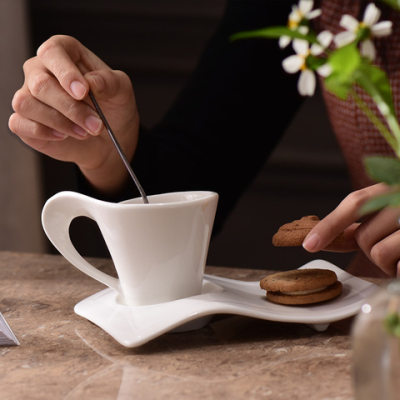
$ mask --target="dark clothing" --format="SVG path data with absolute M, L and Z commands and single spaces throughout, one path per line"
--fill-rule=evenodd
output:
M 281 51 L 276 40 L 249 39 L 232 42 L 229 37 L 234 33 L 274 25 L 286 24 L 292 1 L 276 0 L 230 0 L 218 29 L 210 41 L 191 78 L 163 120 L 151 130 L 142 130 L 133 163 L 133 168 L 147 194 L 189 190 L 211 190 L 219 193 L 220 197 L 215 226 L 217 231 L 238 199 L 258 172 L 278 142 L 302 101 L 296 90 L 297 75 L 289 75 L 283 71 L 280 61 L 292 51 Z M 130 181 L 120 199 L 139 195 Z

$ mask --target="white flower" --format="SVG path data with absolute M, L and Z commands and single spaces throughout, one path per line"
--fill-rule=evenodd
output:
M 314 56 L 318 56 L 322 54 L 324 50 L 328 47 L 332 40 L 333 36 L 329 31 L 323 31 L 317 36 L 318 44 L 313 44 L 310 49 L 309 44 L 306 40 L 296 39 L 293 42 L 293 47 L 296 53 L 296 54 L 288 57 L 283 60 L 282 65 L 284 70 L 289 73 L 295 73 L 301 70 L 298 82 L 298 89 L 300 94 L 304 96 L 311 96 L 314 94 L 316 85 L 316 79 L 314 71 L 307 67 L 307 59 L 310 55 Z M 325 77 L 329 75 L 331 71 L 329 64 L 324 64 L 316 70 L 321 75 Z
M 390 35 L 392 31 L 392 21 L 384 21 L 378 22 L 381 12 L 372 2 L 366 8 L 364 13 L 362 23 L 352 16 L 347 14 L 343 15 L 339 24 L 346 30 L 336 35 L 334 40 L 337 47 L 342 47 L 355 41 L 361 30 L 365 38 L 361 37 L 360 50 L 362 55 L 372 60 L 374 60 L 376 56 L 376 50 L 371 38 Z
M 282 49 L 288 46 L 290 43 L 292 39 L 291 37 L 284 35 L 279 38 L 279 45 Z M 304 26 L 301 26 L 297 28 L 298 32 L 304 35 L 306 35 L 308 32 L 308 27 Z M 293 28 L 292 30 L 294 30 Z
M 319 75 L 326 78 L 327 77 L 332 73 L 332 68 L 330 64 L 326 63 L 318 68 L 317 71 Z
M 288 28 L 292 30 L 297 30 L 304 35 L 308 33 L 308 27 L 300 24 L 303 22 L 313 19 L 317 17 L 321 14 L 321 10 L 317 9 L 313 10 L 314 0 L 300 0 L 297 6 L 295 5 L 293 6 L 288 18 Z M 279 47 L 284 48 L 288 46 L 291 41 L 291 37 L 285 35 L 280 37 L 279 42 Z
M 313 55 L 317 56 L 322 54 L 325 50 L 331 43 L 333 38 L 333 34 L 330 31 L 327 30 L 320 32 L 317 37 L 317 43 L 313 43 L 310 50 Z

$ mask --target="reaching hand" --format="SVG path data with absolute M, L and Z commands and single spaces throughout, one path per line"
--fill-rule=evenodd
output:
M 110 140 L 104 127 L 88 97 L 89 88 L 93 92 L 129 160 L 133 157 L 137 145 L 139 120 L 134 93 L 129 77 L 121 71 L 113 70 L 77 40 L 69 36 L 58 35 L 50 38 L 39 47 L 36 56 L 26 61 L 23 68 L 25 77 L 23 86 L 15 93 L 12 103 L 14 111 L 9 120 L 9 128 L 28 145 L 34 149 L 56 159 L 76 163 L 88 179 L 96 188 L 105 192 L 114 192 L 126 178 L 126 172 Z
M 388 187 L 384 184 L 380 183 L 351 193 L 329 214 L 314 227 L 307 236 L 303 243 L 303 247 L 310 252 L 315 252 L 323 249 L 335 251 L 347 251 L 359 249 L 377 266 L 389 276 L 400 276 L 400 227 L 399 223 L 400 207 L 389 207 L 360 220 L 360 208 L 365 202 L 373 197 L 388 192 Z M 341 248 L 329 246 L 333 239 L 337 236 L 342 232 L 347 240 Z

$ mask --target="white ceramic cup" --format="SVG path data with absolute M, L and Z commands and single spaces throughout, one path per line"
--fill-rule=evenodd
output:
M 193 191 L 161 194 L 148 197 L 150 204 L 143 204 L 141 197 L 119 203 L 104 202 L 75 192 L 61 192 L 50 198 L 44 206 L 42 213 L 42 225 L 49 239 L 61 254 L 74 266 L 91 277 L 116 290 L 119 294 L 119 301 L 132 306 L 154 304 L 201 294 L 202 282 L 212 228 L 218 201 L 218 196 L 215 192 Z M 69 227 L 73 219 L 80 216 L 85 216 L 94 220 L 98 225 L 109 251 L 118 275 L 118 279 L 100 271 L 84 259 L 72 244 L 69 233 Z

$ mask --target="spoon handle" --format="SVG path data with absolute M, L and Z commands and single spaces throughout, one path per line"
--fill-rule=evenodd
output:
M 133 181 L 140 193 L 144 203 L 149 203 L 146 195 L 139 181 L 131 168 L 130 164 L 127 160 L 125 155 L 118 142 L 110 126 L 99 105 L 92 92 L 89 90 L 89 96 L 95 108 L 106 128 L 108 133 L 126 168 Z

